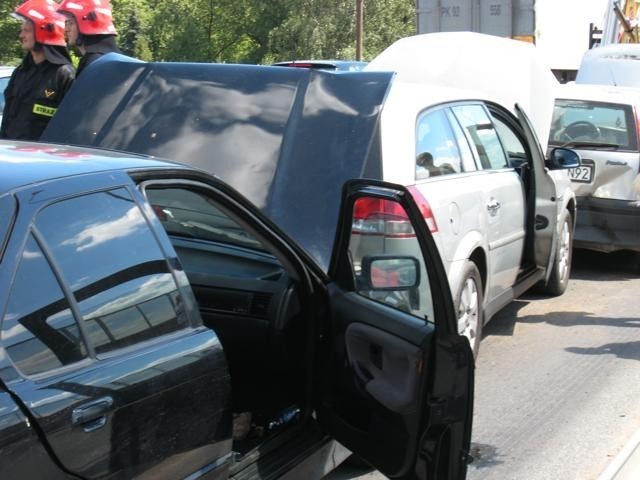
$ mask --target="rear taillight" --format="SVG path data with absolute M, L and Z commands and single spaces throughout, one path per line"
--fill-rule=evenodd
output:
M 435 233 L 439 231 L 434 216 L 429 204 L 426 199 L 418 189 L 414 186 L 409 186 L 408 189 L 417 205 L 431 233 Z
M 384 236 L 388 238 L 404 238 L 415 237 L 415 232 L 406 212 L 401 205 L 393 201 L 368 197 L 359 199 L 355 202 L 352 229 L 353 234 Z M 437 232 L 437 226 L 428 202 L 415 187 L 408 187 L 409 191 L 416 202 L 425 220 L 429 229 L 432 233 Z
M 389 238 L 403 238 L 414 237 L 415 233 L 408 217 L 402 206 L 396 202 L 383 199 L 371 198 L 370 197 L 357 199 L 354 206 L 354 212 L 352 230 L 354 234 L 383 236 Z

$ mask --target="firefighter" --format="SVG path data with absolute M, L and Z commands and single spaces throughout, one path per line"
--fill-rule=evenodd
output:
M 64 38 L 64 17 L 56 12 L 57 4 L 52 0 L 28 0 L 16 8 L 12 16 L 22 21 L 21 31 L 18 37 L 22 48 L 26 53 L 22 62 L 14 71 L 5 91 L 5 104 L 0 131 L 0 138 L 24 140 L 38 140 L 62 100 L 74 81 L 75 74 Z
M 112 11 L 109 0 L 63 0 L 58 8 L 58 12 L 66 16 L 65 30 L 68 46 L 77 50 L 81 56 L 77 71 L 78 77 L 88 65 L 106 53 L 115 52 L 120 53 L 116 45 L 115 38 L 117 34 L 112 18 Z

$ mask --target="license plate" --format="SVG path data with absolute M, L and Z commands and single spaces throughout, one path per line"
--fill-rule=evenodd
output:
M 572 182 L 591 183 L 593 179 L 594 165 L 584 165 L 574 168 L 568 170 L 569 176 Z

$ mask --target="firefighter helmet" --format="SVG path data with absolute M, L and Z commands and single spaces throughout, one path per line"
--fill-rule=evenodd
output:
M 12 16 L 20 20 L 29 20 L 34 24 L 35 42 L 45 45 L 60 46 L 66 47 L 64 32 L 64 17 L 57 12 L 58 4 L 52 0 L 27 0 L 16 8 Z
M 112 9 L 109 0 L 62 0 L 57 12 L 68 15 L 72 15 L 75 19 L 78 27 L 78 32 L 82 35 L 115 35 L 117 34 L 112 17 Z

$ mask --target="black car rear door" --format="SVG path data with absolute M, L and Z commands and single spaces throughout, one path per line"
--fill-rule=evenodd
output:
M 471 429 L 474 359 L 467 340 L 458 335 L 450 290 L 439 255 L 419 210 L 407 190 L 400 186 L 363 180 L 352 182 L 345 187 L 339 228 L 330 273 L 335 282 L 328 286 L 332 313 L 324 348 L 324 363 L 320 367 L 323 397 L 319 410 L 320 421 L 337 440 L 391 478 L 416 479 L 461 479 L 465 478 Z
M 224 468 L 230 461 L 231 440 L 230 383 L 225 357 L 215 333 L 201 326 L 187 282 L 175 258 L 167 257 L 162 245 L 135 198 L 135 186 L 127 174 L 114 173 L 61 180 L 18 192 L 19 213 L 0 268 L 0 304 L 3 310 L 0 326 L 0 374 L 8 389 L 23 405 L 62 468 L 83 478 L 132 477 L 183 478 L 203 468 Z M 197 449 L 197 454 L 183 455 Z

